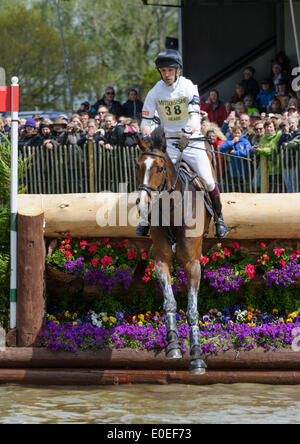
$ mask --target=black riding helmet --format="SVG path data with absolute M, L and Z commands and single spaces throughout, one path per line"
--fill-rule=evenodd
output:
M 171 49 L 167 49 L 164 51 L 159 53 L 155 61 L 156 67 L 157 69 L 167 67 L 182 68 L 183 64 L 182 62 L 182 58 L 178 51 Z

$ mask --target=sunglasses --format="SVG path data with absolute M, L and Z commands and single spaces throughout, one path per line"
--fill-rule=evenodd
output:
M 115 95 L 115 93 L 113 92 L 106 92 L 107 95 Z

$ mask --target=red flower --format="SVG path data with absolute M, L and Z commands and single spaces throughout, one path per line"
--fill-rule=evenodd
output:
M 102 265 L 105 267 L 109 265 L 112 261 L 112 257 L 108 256 L 104 256 L 101 260 Z
M 118 241 L 116 243 L 116 247 L 118 248 L 122 248 L 123 246 L 122 242 Z
M 150 279 L 151 278 L 147 276 L 143 276 L 142 279 L 143 281 L 148 282 Z
M 211 260 L 206 256 L 205 256 L 201 258 L 200 261 L 201 263 L 205 264 L 209 262 Z
M 151 262 L 149 265 L 150 268 L 155 268 L 155 262 Z
M 137 255 L 137 252 L 131 249 L 129 250 L 128 251 L 127 256 L 129 260 L 130 260 L 134 259 Z
M 286 263 L 284 259 L 282 259 L 279 261 L 282 266 L 285 267 L 286 265 Z
M 97 266 L 99 261 L 99 259 L 95 258 L 90 260 L 92 261 L 91 262 L 93 266 Z
M 225 255 L 225 256 L 230 257 L 231 253 L 231 250 L 230 250 L 225 247 L 224 246 L 223 251 Z
M 82 241 L 81 240 L 80 245 L 84 250 L 87 245 L 87 242 L 86 241 Z
M 62 244 L 59 248 L 59 249 L 64 250 L 65 248 L 64 244 L 63 246 Z
M 260 245 L 262 248 L 266 248 L 266 244 L 264 243 L 260 243 Z
M 245 274 L 249 277 L 247 278 L 252 279 L 254 278 L 255 270 L 254 266 L 251 264 L 247 264 L 249 265 L 245 266 Z
M 70 239 L 65 239 L 64 242 L 65 244 L 69 244 L 70 243 Z
M 66 234 L 65 238 L 66 236 L 66 239 L 71 239 L 71 235 L 70 234 Z
M 230 248 L 231 246 L 234 250 L 235 249 L 239 250 L 240 248 L 240 246 L 238 242 L 231 242 L 230 244 Z
M 68 244 L 64 247 L 69 250 L 72 248 L 71 245 Z
M 299 248 L 296 252 L 299 256 L 300 254 L 300 250 Z
M 70 251 L 66 251 L 65 253 L 65 257 L 68 258 L 72 256 L 72 253 Z
M 103 241 L 107 244 L 108 243 L 110 239 L 106 237 L 106 238 L 103 239 Z
M 90 245 L 89 251 L 90 253 L 94 253 L 96 251 L 97 247 L 97 245 L 92 245 L 91 247 Z
M 281 249 L 273 249 L 274 254 L 278 257 L 282 254 L 283 250 Z
M 219 256 L 219 252 L 215 252 L 212 257 L 212 260 L 215 261 L 217 260 Z
M 141 256 L 144 260 L 145 259 L 147 258 L 147 253 L 142 253 Z
M 124 246 L 128 246 L 129 240 L 127 239 L 123 241 Z

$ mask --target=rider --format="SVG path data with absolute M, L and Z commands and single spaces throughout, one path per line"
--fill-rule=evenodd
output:
M 203 142 L 192 139 L 200 137 L 200 101 L 197 87 L 189 80 L 180 75 L 182 67 L 182 59 L 180 54 L 175 50 L 171 49 L 167 49 L 159 54 L 155 61 L 156 66 L 162 78 L 147 94 L 142 112 L 142 119 L 141 126 L 143 137 L 148 138 L 155 127 L 155 113 L 158 112 L 167 141 L 167 152 L 174 165 L 178 161 L 181 153 L 179 149 L 174 145 L 174 137 L 182 137 L 184 130 L 184 135 L 189 138 L 190 142 L 183 152 L 182 158 L 206 184 L 211 197 L 212 203 L 217 216 L 216 224 L 216 236 L 222 238 L 226 236 L 228 232 L 222 213 L 222 207 L 220 199 L 220 193 L 212 174 L 210 162 L 205 150 L 201 150 L 192 147 L 200 147 L 205 148 Z M 143 223 L 138 224 L 136 231 L 136 235 L 147 236 L 150 226 Z

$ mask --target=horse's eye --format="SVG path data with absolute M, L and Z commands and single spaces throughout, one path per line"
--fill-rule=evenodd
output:
M 163 171 L 163 167 L 161 167 L 158 169 L 158 173 L 161 173 Z

